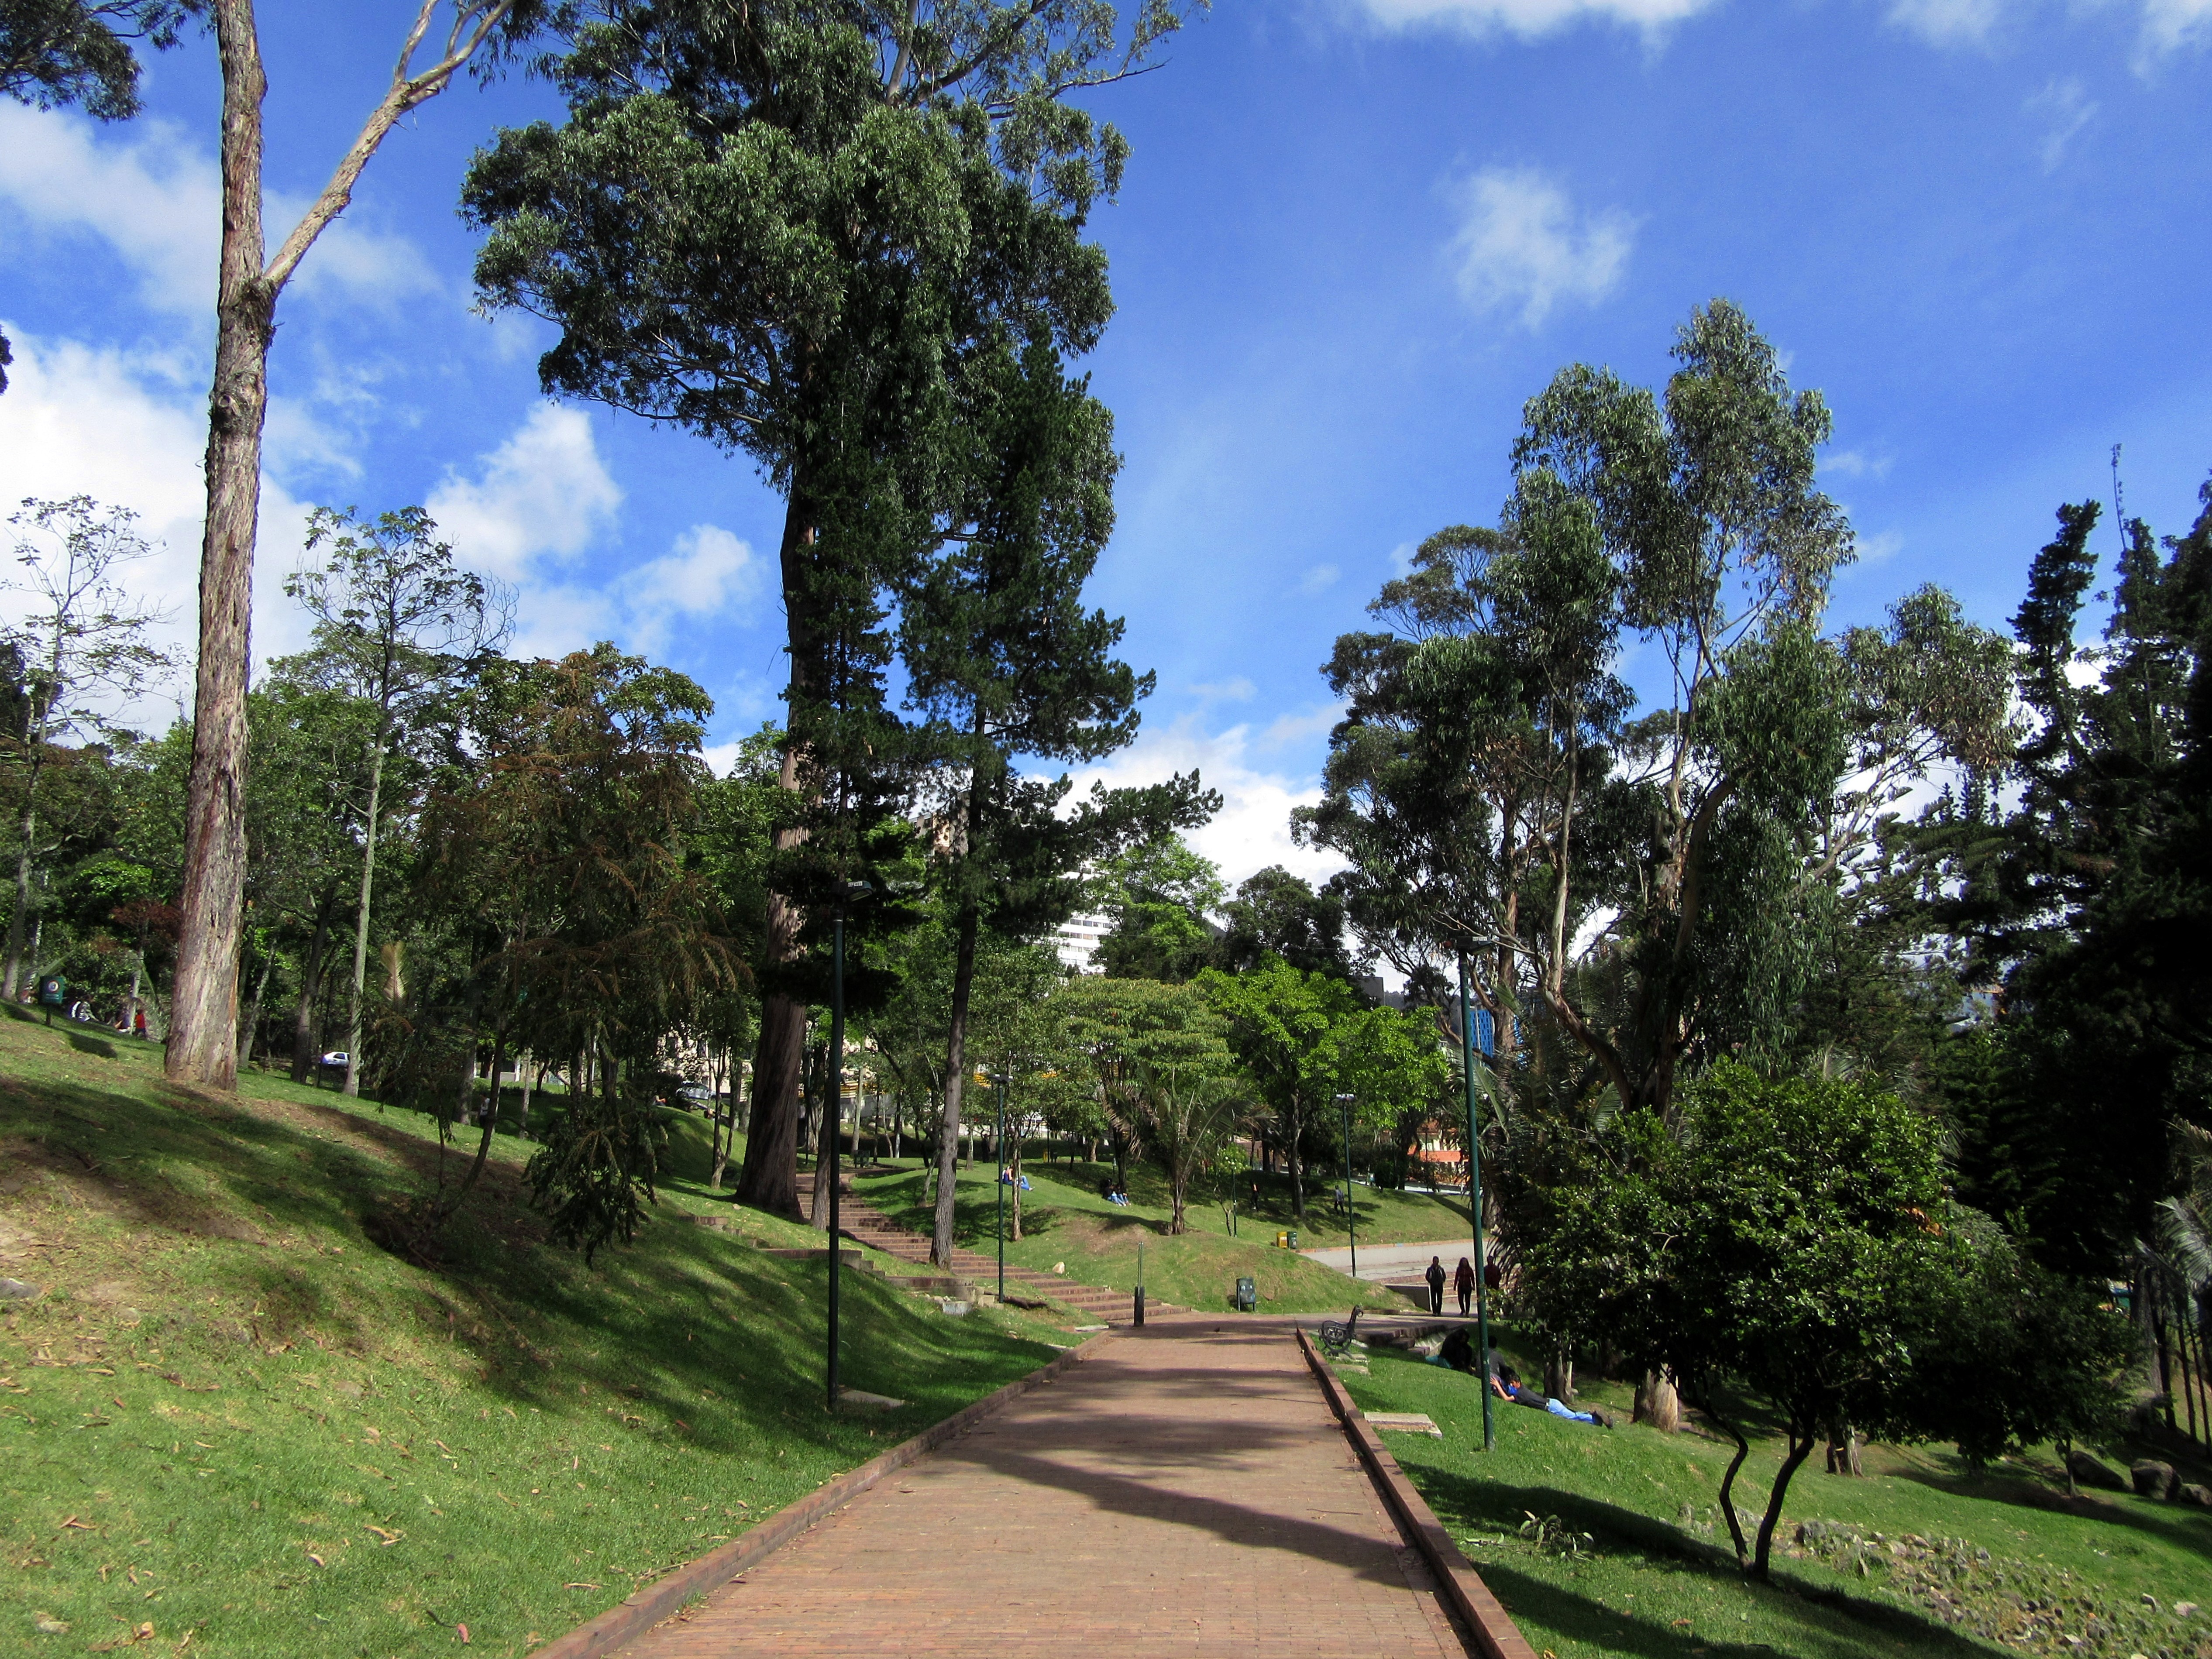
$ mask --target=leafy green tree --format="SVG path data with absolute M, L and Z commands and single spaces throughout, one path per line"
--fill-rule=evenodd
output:
M 15 533 L 13 559 L 29 574 L 9 586 L 30 601 L 30 612 L 0 643 L 6 652 L 0 757 L 15 770 L 15 879 L 4 963 L 0 968 L 0 997 L 13 1002 L 21 988 L 27 935 L 33 922 L 33 878 L 40 854 L 40 826 L 52 767 L 69 737 L 112 743 L 119 730 L 113 720 L 170 661 L 144 637 L 155 614 L 132 599 L 123 584 L 127 567 L 151 555 L 131 512 L 78 496 L 59 501 L 29 501 L 7 520 Z
M 1589 1159 L 1588 1178 L 1557 1190 L 1548 1223 L 1522 1237 L 1522 1279 L 1534 1311 L 1553 1329 L 1603 1335 L 1631 1359 L 1651 1370 L 1671 1369 L 1689 1398 L 1737 1443 L 1719 1495 L 1741 1563 L 1760 1579 L 1768 1577 L 1771 1540 L 1792 1476 L 1831 1425 L 1842 1421 L 1893 1436 L 1943 1430 L 1952 1420 L 1916 1416 L 1912 1346 L 1972 1261 L 1948 1220 L 1936 1122 L 1881 1091 L 1830 1079 L 1766 1079 L 1735 1062 L 1722 1062 L 1686 1091 L 1674 1135 L 1655 1113 L 1619 1114 Z M 1731 1487 L 1748 1451 L 1723 1389 L 1735 1389 L 1771 1402 L 1788 1441 L 1753 1541 L 1747 1543 L 1735 1518 Z
M 1349 980 L 1355 970 L 1346 938 L 1345 900 L 1334 891 L 1316 891 L 1309 882 L 1275 865 L 1247 878 L 1222 907 L 1227 930 L 1219 945 L 1224 966 L 1234 973 L 1256 966 L 1268 955 L 1278 957 L 1302 970 L 1329 972 Z
M 1186 1209 L 1194 1174 L 1231 1133 L 1251 1087 L 1231 1053 L 1227 1026 L 1199 984 L 1079 975 L 1054 994 L 1043 1015 L 1058 1025 L 1066 1074 L 1089 1088 L 1121 1142 L 1153 1160 L 1167 1180 L 1170 1205 L 1170 1234 L 1187 1231 Z
M 756 460 L 787 503 L 780 556 L 790 659 L 784 787 L 815 802 L 842 762 L 820 749 L 839 644 L 868 635 L 880 596 L 911 580 L 921 555 L 957 524 L 969 492 L 958 416 L 979 404 L 969 374 L 989 380 L 1005 341 L 1042 339 L 1065 355 L 1090 349 L 1111 311 L 1102 253 L 1082 237 L 1092 204 L 1118 187 L 1127 146 L 1073 96 L 1139 69 L 1181 20 L 1176 0 L 1143 0 L 1126 33 L 1106 0 L 959 0 L 959 3 L 766 3 L 732 9 L 717 0 L 594 0 L 561 9 L 550 75 L 568 106 L 567 121 L 506 131 L 471 169 L 465 210 L 489 232 L 476 274 L 488 302 L 547 317 L 562 334 L 539 364 L 544 388 L 674 422 Z M 795 1204 L 790 1156 L 807 1005 L 772 978 L 764 982 L 752 1131 L 739 1195 L 766 1208 Z M 779 878 L 764 916 L 769 953 L 791 963 L 801 953 L 802 907 Z M 779 830 L 779 851 L 791 851 L 817 830 L 804 813 Z
M 1227 891 L 1216 866 L 1176 835 L 1145 839 L 1101 860 L 1092 877 L 1092 902 L 1109 918 L 1109 929 L 1099 942 L 1096 965 L 1110 977 L 1185 981 L 1214 963 L 1218 952 L 1218 931 L 1207 917 L 1220 907 Z
M 1310 1133 L 1328 1133 L 1336 1114 L 1335 1099 L 1357 1055 L 1370 1045 L 1363 1002 L 1347 981 L 1327 973 L 1301 971 L 1277 957 L 1249 972 L 1233 976 L 1214 968 L 1201 970 L 1195 982 L 1227 1025 L 1229 1044 L 1271 1110 L 1273 1139 L 1286 1157 L 1295 1216 L 1305 1219 L 1304 1150 Z
M 742 969 L 719 927 L 711 883 L 688 854 L 706 770 L 697 751 L 712 702 L 689 678 L 603 645 L 553 663 L 487 663 L 468 708 L 473 763 L 445 769 L 424 805 L 420 896 L 471 943 L 470 1006 L 493 1032 L 496 1054 L 518 1048 L 567 1059 L 572 1089 L 526 1172 L 556 1241 L 592 1252 L 611 1240 L 629 1241 L 653 1194 L 659 1136 L 654 1100 L 672 1085 L 659 1063 L 665 1034 L 695 1021 L 701 999 L 728 989 Z M 487 1157 L 497 1114 L 487 1114 L 474 1164 L 431 1219 L 440 1222 L 472 1187 Z
M 2061 507 L 2056 537 L 2036 555 L 2013 629 L 2019 645 L 2017 689 L 2029 718 L 2016 749 L 1938 803 L 1918 827 L 1929 926 L 1968 942 L 1975 978 L 2004 986 L 2001 1030 L 1974 1065 L 1951 1067 L 1952 1105 L 1962 1134 L 1961 1171 L 1970 1188 L 2032 1238 L 2046 1265 L 2079 1274 L 2124 1273 L 2169 1187 L 2166 1125 L 2172 1119 L 2212 1124 L 2212 979 L 2200 945 L 2212 908 L 2205 845 L 2212 644 L 2212 486 L 2188 536 L 2160 544 L 2140 520 L 2126 525 L 2102 642 L 2083 642 L 2081 611 L 2099 576 L 2094 501 Z
M 1074 812 L 1062 812 L 1071 782 L 1023 775 L 1018 761 L 1092 762 L 1128 744 L 1137 729 L 1136 703 L 1153 684 L 1112 655 L 1124 624 L 1084 606 L 1082 591 L 1112 527 L 1110 416 L 1079 386 L 1066 381 L 1048 343 L 1034 338 L 1018 355 L 1004 343 L 968 380 L 973 407 L 960 432 L 972 453 L 957 467 L 967 490 L 944 550 L 927 567 L 903 603 L 899 631 L 911 705 L 928 720 L 940 793 L 936 877 L 949 897 L 954 958 L 942 1092 L 933 1260 L 951 1262 L 956 1189 L 951 1176 L 966 1078 L 968 1012 L 979 933 L 986 929 L 1009 939 L 1036 939 L 1073 912 L 1081 898 L 1083 866 L 1124 843 L 1203 821 L 1218 799 L 1201 798 L 1195 774 L 1151 790 L 1097 791 Z
M 283 677 L 350 696 L 375 711 L 367 758 L 367 799 L 361 814 L 362 852 L 349 993 L 345 1094 L 358 1095 L 365 1034 L 362 1009 L 379 836 L 386 818 L 386 765 L 396 744 L 430 739 L 449 700 L 507 635 L 511 609 L 503 595 L 453 564 L 451 545 L 435 539 L 436 526 L 422 507 L 405 507 L 364 522 L 351 510 L 316 509 L 310 516 L 307 550 L 330 549 L 322 569 L 303 568 L 287 580 L 286 591 L 315 618 L 310 651 L 278 666 Z

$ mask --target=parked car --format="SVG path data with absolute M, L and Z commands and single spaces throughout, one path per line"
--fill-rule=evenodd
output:
M 347 1051 L 333 1051 L 324 1054 L 320 1058 L 319 1064 L 325 1066 L 343 1068 L 349 1063 L 349 1056 Z

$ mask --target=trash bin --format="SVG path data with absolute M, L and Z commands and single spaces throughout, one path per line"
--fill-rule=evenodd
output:
M 1279 1231 L 1274 1243 L 1276 1248 L 1280 1249 L 1289 1248 L 1290 1234 L 1286 1231 Z
M 1299 1235 L 1297 1230 L 1290 1230 L 1287 1235 L 1287 1248 L 1295 1251 L 1300 1248 Z
M 1256 1282 L 1252 1277 L 1240 1277 L 1236 1281 L 1235 1310 L 1241 1312 L 1256 1311 Z

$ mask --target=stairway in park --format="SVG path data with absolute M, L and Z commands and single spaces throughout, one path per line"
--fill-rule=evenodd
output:
M 1054 1302 L 1078 1316 L 1083 1322 L 1116 1326 L 1129 1325 L 1134 1314 L 1132 1293 L 1079 1284 L 1055 1273 L 1008 1265 L 1005 1275 L 1008 1297 Z M 845 1236 L 904 1262 L 930 1264 L 930 1237 L 896 1223 L 854 1194 L 847 1184 L 839 1193 L 840 1229 Z M 981 1291 L 994 1291 L 999 1279 L 996 1254 L 956 1247 L 951 1273 Z M 811 1202 L 813 1176 L 805 1171 L 798 1177 L 802 1199 Z M 1168 1312 L 1170 1305 L 1148 1297 L 1148 1312 Z

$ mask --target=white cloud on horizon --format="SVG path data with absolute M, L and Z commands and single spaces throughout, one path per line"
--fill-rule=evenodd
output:
M 1461 289 L 1470 303 L 1482 312 L 1517 309 L 1522 325 L 1534 330 L 1562 302 L 1598 303 L 1617 289 L 1626 271 L 1637 222 L 1618 209 L 1578 215 L 1564 188 L 1539 169 L 1492 167 L 1480 170 L 1459 188 L 1462 227 L 1451 246 Z
M 1223 807 L 1210 823 L 1187 836 L 1193 848 L 1218 865 L 1231 888 L 1258 870 L 1277 864 L 1317 884 L 1342 865 L 1334 854 L 1294 845 L 1288 827 L 1292 807 L 1318 803 L 1322 794 L 1316 781 L 1255 763 L 1272 744 L 1273 731 L 1255 738 L 1250 726 L 1240 724 L 1218 733 L 1206 732 L 1194 714 L 1159 726 L 1146 726 L 1131 747 L 1073 775 L 1078 796 L 1087 793 L 1095 781 L 1114 788 L 1164 781 L 1171 774 L 1199 770 L 1202 784 L 1222 795 Z

